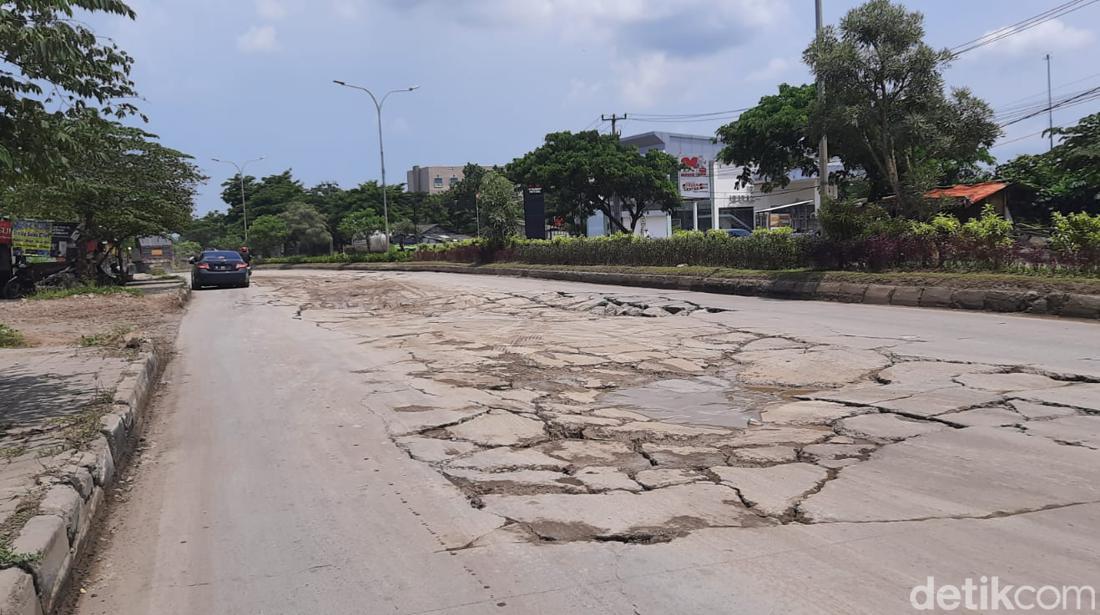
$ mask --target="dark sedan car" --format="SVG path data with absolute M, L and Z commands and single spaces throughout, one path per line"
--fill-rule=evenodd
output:
M 191 275 L 191 288 L 197 290 L 207 286 L 230 287 L 248 287 L 250 283 L 250 268 L 238 252 L 232 251 L 211 250 L 204 252 L 198 257 L 193 257 L 190 261 L 193 265 Z

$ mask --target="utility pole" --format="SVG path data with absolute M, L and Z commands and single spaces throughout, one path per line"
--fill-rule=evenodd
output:
M 828 165 L 829 161 L 827 136 L 823 134 L 819 146 L 819 154 L 818 158 L 819 174 L 817 198 L 815 200 L 815 214 L 819 211 L 822 204 L 827 195 L 828 183 Z M 815 0 L 816 26 L 817 37 L 820 37 L 824 29 L 823 6 L 823 0 Z M 819 77 L 817 81 L 817 98 L 822 101 L 824 94 L 824 85 Z
M 1049 148 L 1052 150 L 1054 146 L 1053 121 L 1052 85 L 1051 70 L 1051 56 L 1048 52 L 1045 57 L 1047 68 L 1048 94 L 1048 124 Z
M 259 158 L 247 161 L 241 164 L 231 161 L 214 158 L 210 159 L 215 162 L 233 165 L 237 170 L 240 183 L 240 188 L 242 203 L 242 213 L 244 242 L 247 247 L 248 243 L 248 223 L 244 174 L 244 170 L 250 163 L 263 161 L 266 158 L 262 156 Z
M 617 123 L 619 121 L 628 119 L 628 114 L 625 113 L 620 116 L 614 113 L 609 116 L 605 115 L 601 115 L 601 121 L 611 121 L 611 134 L 618 136 Z
M 382 112 L 385 101 L 392 93 L 411 92 L 419 88 L 419 86 L 413 86 L 387 92 L 379 99 L 367 88 L 351 84 L 338 80 L 333 80 L 335 84 L 345 87 L 362 91 L 368 94 L 376 107 L 379 138 L 379 143 L 382 190 L 382 197 L 384 213 L 384 224 L 386 237 L 389 241 L 390 229 L 388 211 L 388 199 L 387 195 L 382 127 Z

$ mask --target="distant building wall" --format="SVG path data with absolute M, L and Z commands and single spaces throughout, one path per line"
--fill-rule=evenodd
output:
M 464 166 L 415 166 L 407 172 L 407 191 L 413 193 L 439 194 L 448 190 L 464 178 Z

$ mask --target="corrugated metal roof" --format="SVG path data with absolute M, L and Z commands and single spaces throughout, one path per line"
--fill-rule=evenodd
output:
M 1002 182 L 985 182 L 971 185 L 961 184 L 946 188 L 940 188 L 934 189 L 926 193 L 926 197 L 935 199 L 944 198 L 961 198 L 973 203 L 979 202 L 1006 188 L 1009 184 Z

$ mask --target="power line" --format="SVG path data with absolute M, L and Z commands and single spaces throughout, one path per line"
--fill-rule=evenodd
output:
M 968 41 L 949 50 L 954 58 L 963 54 L 1023 32 L 1093 4 L 1100 0 L 1071 0 L 1060 5 L 1011 25 L 1000 28 L 975 39 Z
M 1005 122 L 1000 123 L 999 127 L 1003 128 L 1046 113 L 1054 109 L 1074 106 L 1100 98 L 1100 86 L 1080 93 L 1076 95 L 1064 98 L 1060 101 L 1049 106 L 1020 116 Z

